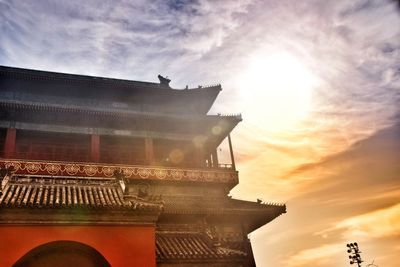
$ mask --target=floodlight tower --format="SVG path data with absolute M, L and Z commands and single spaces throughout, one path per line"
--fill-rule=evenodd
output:
M 350 264 L 354 264 L 357 263 L 358 267 L 361 267 L 361 263 L 363 262 L 360 255 L 361 251 L 359 250 L 358 245 L 355 241 L 354 243 L 351 243 L 347 244 L 347 248 L 348 248 L 347 252 L 349 253 Z

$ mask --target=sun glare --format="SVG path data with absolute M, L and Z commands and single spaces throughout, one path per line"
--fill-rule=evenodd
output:
M 312 90 L 316 85 L 316 77 L 295 57 L 286 53 L 280 53 L 282 54 L 260 55 L 252 58 L 240 77 L 241 97 L 244 101 L 245 105 L 244 109 L 248 112 L 257 112 L 255 118 L 260 121 L 271 124 L 275 130 L 289 127 L 307 115 L 310 108 Z

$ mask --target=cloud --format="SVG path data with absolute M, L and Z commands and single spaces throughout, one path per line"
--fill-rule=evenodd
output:
M 265 178 L 262 168 L 253 170 L 245 168 L 246 173 L 256 176 L 255 183 L 261 189 L 253 191 L 255 195 L 266 199 L 286 196 L 288 213 L 280 217 L 274 222 L 265 226 L 257 233 L 252 234 L 252 241 L 255 247 L 261 246 L 265 250 L 255 249 L 256 258 L 261 262 L 272 262 L 278 266 L 309 266 L 311 263 L 316 266 L 342 266 L 349 263 L 343 261 L 346 259 L 345 246 L 346 242 L 361 241 L 365 259 L 371 262 L 375 257 L 377 265 L 394 266 L 390 264 L 397 256 L 393 246 L 398 240 L 398 227 L 400 219 L 397 215 L 398 209 L 400 187 L 398 180 L 400 171 L 398 162 L 400 157 L 399 129 L 400 125 L 396 125 L 382 130 L 370 137 L 354 144 L 347 150 L 327 158 L 304 169 L 299 173 L 293 173 L 286 179 L 275 179 Z M 333 255 L 319 258 L 326 253 L 317 249 L 326 246 L 328 251 L 335 253 L 328 248 L 341 247 L 343 248 Z M 266 167 L 274 168 L 273 162 Z M 256 162 L 261 165 L 261 160 Z
M 180 72 L 185 62 L 200 58 L 203 54 L 222 44 L 227 35 L 237 26 L 235 15 L 245 11 L 249 2 L 226 1 L 213 4 L 208 1 L 193 1 L 182 3 L 178 1 L 134 1 L 104 1 L 100 4 L 89 0 L 84 3 L 77 1 L 28 3 L 30 2 L 8 1 L 1 3 L 3 7 L 0 13 L 2 33 L 1 42 L 2 53 L 1 54 L 2 64 L 85 74 L 144 79 L 152 78 L 157 71 Z
M 400 237 L 400 204 L 398 204 L 393 206 L 383 209 L 352 217 L 344 220 L 337 223 L 335 229 L 344 229 L 345 231 L 343 234 L 345 237 L 358 239 L 391 237 L 395 236 Z
M 337 241 L 333 243 L 320 246 L 308 249 L 303 249 L 289 257 L 285 266 L 309 266 L 310 264 L 318 266 L 343 265 L 345 264 L 344 244 L 357 240 L 361 247 L 362 257 L 365 262 L 372 262 L 375 258 L 375 263 L 381 265 L 390 266 L 398 253 L 399 249 L 396 245 L 400 236 L 400 204 L 397 204 L 381 209 L 365 213 L 347 218 L 336 223 L 333 227 L 317 233 L 315 233 L 325 239 L 332 240 L 331 236 L 335 236 Z
M 327 244 L 329 245 L 324 245 L 317 247 L 303 250 L 289 257 L 284 262 L 285 266 L 289 267 L 302 266 L 326 266 L 332 263 L 334 256 L 341 252 L 343 252 L 344 248 L 342 244 Z

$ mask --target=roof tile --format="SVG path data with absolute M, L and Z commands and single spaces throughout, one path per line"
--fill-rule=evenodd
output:
M 117 184 L 111 182 L 107 184 L 102 184 L 80 183 L 75 181 L 75 183 L 62 183 L 55 180 L 51 183 L 35 182 L 22 182 L 15 178 L 13 181 L 9 181 L 4 188 L 0 197 L 0 208 L 59 208 L 67 207 L 72 208 L 76 207 L 118 209 L 143 210 L 161 210 L 162 206 L 160 203 L 155 203 L 138 199 L 125 199 L 120 189 Z
M 156 247 L 157 259 L 158 261 L 169 260 L 176 260 L 217 259 L 227 259 L 246 257 L 246 253 L 240 250 L 222 247 L 213 244 L 204 233 L 196 232 L 186 233 L 178 232 L 156 232 Z

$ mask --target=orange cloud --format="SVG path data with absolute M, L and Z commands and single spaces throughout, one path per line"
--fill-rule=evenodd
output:
M 323 266 L 327 265 L 332 262 L 332 260 L 336 254 L 343 252 L 345 250 L 342 244 L 327 244 L 329 245 L 324 245 L 308 249 L 302 250 L 295 254 L 289 257 L 285 262 L 285 266 L 288 267 L 313 266 Z
M 370 237 L 376 238 L 396 236 L 400 236 L 400 202 L 399 204 L 386 208 L 356 216 L 341 221 L 336 225 L 335 229 L 346 229 L 344 236 L 355 238 L 364 238 L 362 237 L 372 238 Z

